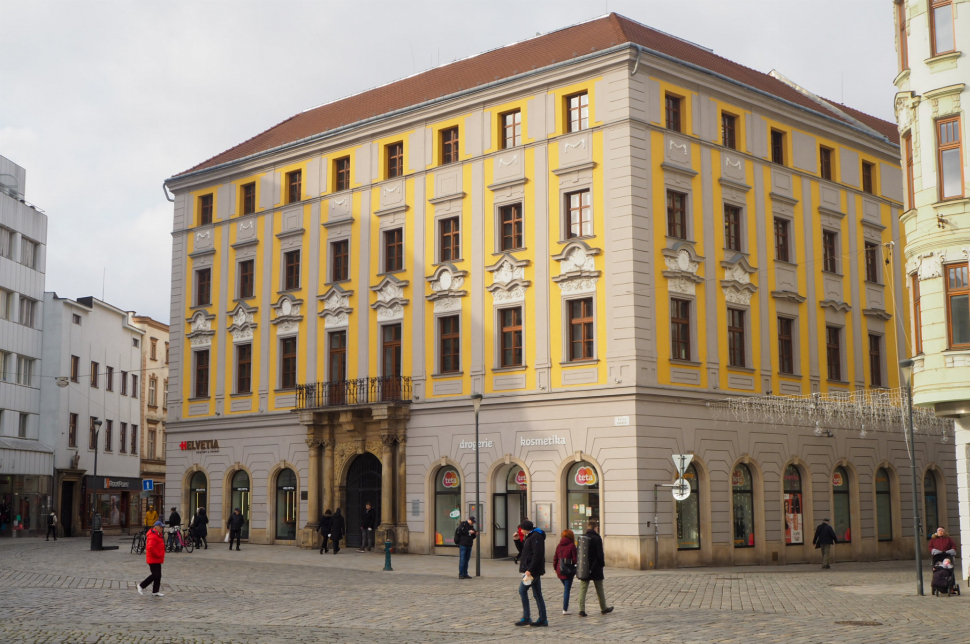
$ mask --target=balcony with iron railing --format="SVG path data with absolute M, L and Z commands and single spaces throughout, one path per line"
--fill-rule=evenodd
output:
M 297 386 L 297 409 L 316 409 L 320 408 L 360 406 L 384 403 L 397 403 L 410 404 L 412 395 L 410 376 L 386 376 L 382 377 L 359 378 L 352 380 L 331 381 L 302 384 Z

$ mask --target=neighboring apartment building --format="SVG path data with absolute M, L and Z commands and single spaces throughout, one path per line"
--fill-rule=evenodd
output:
M 165 495 L 165 423 L 167 411 L 167 400 L 169 349 L 169 326 L 146 316 L 131 315 L 131 324 L 144 332 L 141 348 L 141 475 L 143 480 L 152 480 L 154 489 L 142 500 L 141 508 L 142 516 L 150 505 L 162 515 Z
M 94 513 L 100 511 L 105 534 L 120 534 L 141 525 L 139 494 L 141 490 L 139 449 L 141 437 L 141 344 L 145 332 L 131 324 L 127 312 L 92 297 L 69 299 L 48 291 L 44 296 L 44 315 L 43 376 L 41 386 L 41 412 L 45 425 L 53 428 L 56 436 L 55 466 L 56 470 L 55 493 L 59 500 L 59 514 L 64 533 L 70 536 L 89 534 Z
M 965 0 L 895 0 L 896 40 L 900 73 L 894 81 L 898 91 L 895 101 L 898 129 L 902 138 L 901 157 L 905 170 L 905 211 L 900 217 L 905 239 L 905 272 L 910 288 L 911 350 L 914 356 L 914 404 L 934 408 L 937 416 L 954 417 L 956 425 L 956 451 L 961 533 L 970 535 L 970 273 L 970 193 L 965 185 L 970 174 L 970 120 L 965 109 L 970 103 L 970 3 Z M 963 579 L 970 579 L 970 557 L 963 556 Z M 948 524 L 940 523 L 953 533 L 958 528 L 955 515 Z M 928 535 L 938 526 L 927 525 Z
M 46 533 L 46 514 L 50 511 L 53 470 L 54 433 L 40 423 L 40 390 L 43 322 L 42 303 L 45 286 L 46 247 L 48 218 L 45 213 L 25 200 L 26 170 L 0 155 L 0 536 L 32 536 Z
M 839 560 L 912 557 L 912 532 L 901 511 L 911 502 L 909 467 L 902 435 L 841 426 L 816 436 L 813 424 L 794 428 L 715 419 L 706 404 L 732 396 L 880 390 L 899 386 L 895 365 L 907 349 L 894 324 L 906 296 L 900 255 L 902 194 L 896 126 L 823 99 L 774 74 L 760 74 L 687 42 L 614 14 L 437 68 L 303 113 L 165 182 L 175 195 L 166 506 L 207 507 L 216 527 L 238 506 L 248 518 L 244 536 L 256 542 L 311 545 L 320 512 L 340 506 L 348 517 L 348 544 L 358 544 L 357 519 L 368 500 L 380 509 L 379 533 L 404 551 L 449 554 L 458 517 L 474 512 L 484 529 L 482 550 L 486 557 L 509 556 L 515 526 L 527 515 L 551 533 L 599 521 L 609 564 L 635 568 L 816 561 L 808 530 L 828 516 L 840 531 Z M 938 488 L 952 491 L 938 509 L 940 517 L 955 516 L 953 451 L 921 435 L 918 447 Z M 692 453 L 691 494 L 677 503 L 665 492 L 655 508 L 654 486 L 674 480 L 674 453 Z M 482 508 L 474 508 L 474 394 L 481 394 Z

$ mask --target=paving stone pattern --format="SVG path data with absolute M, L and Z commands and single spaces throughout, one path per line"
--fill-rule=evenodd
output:
M 168 554 L 163 569 L 163 598 L 137 595 L 134 585 L 149 574 L 143 556 L 131 555 L 124 546 L 118 551 L 90 552 L 82 539 L 0 541 L 0 642 L 185 644 L 305 642 L 403 643 L 494 642 L 525 638 L 540 644 L 579 638 L 593 642 L 782 642 L 786 644 L 830 642 L 970 642 L 970 597 L 916 597 L 910 563 L 840 564 L 825 572 L 814 566 L 759 567 L 648 572 L 607 569 L 606 593 L 616 612 L 600 616 L 593 593 L 590 618 L 577 618 L 578 582 L 573 589 L 570 617 L 561 615 L 562 586 L 553 575 L 543 579 L 550 620 L 549 629 L 520 629 L 511 624 L 520 616 L 516 569 L 511 562 L 482 561 L 482 579 L 458 581 L 456 557 L 394 556 L 394 572 L 382 572 L 383 556 L 344 550 L 337 557 L 280 546 L 249 546 L 232 553 L 222 543 L 191 554 Z M 879 622 L 879 626 L 843 624 L 837 622 Z

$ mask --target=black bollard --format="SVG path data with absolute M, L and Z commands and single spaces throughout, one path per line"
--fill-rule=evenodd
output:
M 383 570 L 386 571 L 393 571 L 393 568 L 391 566 L 391 555 L 393 542 L 387 539 L 384 544 L 385 558 L 385 564 Z

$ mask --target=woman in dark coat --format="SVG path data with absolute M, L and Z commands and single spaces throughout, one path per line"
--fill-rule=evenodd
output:
M 328 541 L 331 535 L 332 511 L 327 509 L 322 516 L 318 525 L 318 531 L 320 532 L 322 539 L 322 544 L 320 549 L 320 553 L 329 552 L 328 545 Z
M 207 524 L 209 521 L 204 508 L 199 508 L 197 514 L 194 518 L 192 526 L 192 534 L 196 543 L 196 548 L 202 547 L 203 543 L 206 550 L 207 548 Z
M 344 535 L 345 524 L 344 517 L 342 516 L 340 508 L 337 508 L 331 517 L 330 532 L 332 543 L 335 556 L 339 552 L 340 546 L 339 542 Z

